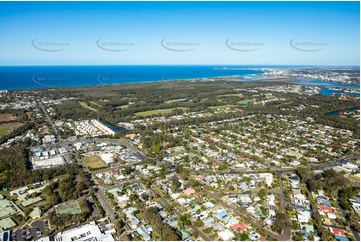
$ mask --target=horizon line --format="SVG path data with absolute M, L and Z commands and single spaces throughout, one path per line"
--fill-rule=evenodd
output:
M 29 64 L 11 65 L 1 65 L 0 63 L 0 67 L 35 67 L 56 66 L 355 66 L 360 67 L 360 64 L 43 64 L 33 65 Z

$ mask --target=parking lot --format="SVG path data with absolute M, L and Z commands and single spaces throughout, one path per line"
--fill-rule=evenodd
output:
M 47 221 L 39 220 L 38 221 L 34 221 L 31 225 L 31 228 L 27 227 L 24 227 L 13 232 L 11 238 L 12 241 L 22 241 L 26 240 L 28 241 L 32 240 L 36 240 L 44 236 L 45 230 L 46 225 L 47 227 Z

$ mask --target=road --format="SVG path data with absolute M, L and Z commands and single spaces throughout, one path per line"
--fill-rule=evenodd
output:
M 106 197 L 103 190 L 101 189 L 99 189 L 96 193 L 96 195 L 101 205 L 109 218 L 112 222 L 114 222 L 117 216 L 115 211 L 109 203 L 109 202 Z
M 77 153 L 73 151 L 74 150 L 70 147 L 68 145 L 69 142 L 65 142 L 61 140 L 61 138 L 58 133 L 54 124 L 41 103 L 39 103 L 39 105 L 43 112 L 51 129 L 52 129 L 59 142 L 57 143 L 61 146 L 65 147 L 70 152 L 74 155 L 75 160 L 84 172 L 86 177 L 92 186 L 93 184 L 94 186 L 93 180 L 91 175 L 85 167 L 82 162 Z M 109 203 L 105 195 L 103 190 L 99 189 L 96 193 L 96 195 L 100 203 L 104 210 L 107 214 L 111 221 L 114 222 L 116 218 L 116 214 L 115 212 Z
M 326 164 L 318 165 L 309 165 L 308 168 L 311 169 L 320 170 L 324 170 L 332 167 L 337 166 L 344 164 L 345 164 L 349 161 L 359 157 L 361 155 L 359 154 L 353 154 L 348 156 L 347 156 L 333 162 L 331 162 Z M 225 174 L 251 174 L 256 173 L 275 172 L 279 174 L 282 174 L 291 172 L 295 172 L 298 170 L 296 169 L 273 169 L 253 170 L 237 171 L 231 168 L 230 168 L 228 172 L 223 172 Z M 222 172 L 223 171 L 215 171 L 211 169 L 208 169 L 204 170 L 189 170 L 189 172 L 198 173 L 211 173 L 213 174 L 217 172 L 218 174 Z
M 46 120 L 54 134 L 58 141 L 59 140 L 60 142 L 61 138 L 60 135 L 58 133 L 56 128 L 47 112 L 41 102 L 38 103 L 38 104 L 41 110 L 42 110 Z
M 98 170 L 92 171 L 89 173 L 94 174 L 95 174 L 103 172 L 112 171 L 112 170 L 128 166 L 130 166 L 134 167 L 135 165 L 142 164 L 142 162 L 133 162 L 131 163 L 122 164 L 114 166 L 113 166 L 106 168 Z
M 181 217 L 182 215 L 178 210 L 173 207 L 172 206 L 168 201 L 161 196 L 161 194 L 160 194 L 152 188 L 149 189 L 153 192 L 153 193 L 158 194 L 163 204 L 165 204 L 167 206 L 171 207 L 174 212 L 177 215 L 178 221 L 180 216 Z M 212 239 L 211 239 L 207 236 L 195 226 L 192 224 L 189 226 L 205 241 L 212 241 Z
M 139 158 L 143 161 L 149 160 L 149 158 L 147 157 L 142 153 L 134 147 L 126 142 L 121 141 L 123 140 L 115 139 L 99 138 L 95 138 L 92 140 L 99 142 L 110 142 L 118 145 L 122 145 L 126 147 L 130 150 Z
M 286 200 L 284 194 L 284 186 L 283 181 L 284 180 L 280 179 L 280 188 L 278 191 L 278 193 L 280 197 L 280 206 L 283 213 L 286 217 L 286 227 L 283 232 L 282 237 L 283 235 L 283 241 L 289 240 L 291 236 L 291 232 L 290 221 L 288 214 L 286 210 Z

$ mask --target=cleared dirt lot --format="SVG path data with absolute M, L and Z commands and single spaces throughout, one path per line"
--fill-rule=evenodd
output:
M 0 114 L 0 123 L 4 123 L 8 122 L 15 121 L 19 118 L 18 117 L 13 115 L 14 114 L 3 113 L 5 114 Z

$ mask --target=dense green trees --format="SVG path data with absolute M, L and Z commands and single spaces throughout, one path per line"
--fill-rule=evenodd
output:
M 287 220 L 287 215 L 277 210 L 276 215 L 274 222 L 271 227 L 273 231 L 275 231 L 280 234 L 281 234 L 283 230 L 284 230 L 287 225 L 286 218 Z
M 341 189 L 340 189 L 338 193 L 338 197 L 339 197 L 341 207 L 346 210 L 352 211 L 352 208 L 349 203 L 349 199 L 351 199 L 355 197 L 360 191 L 361 190 L 357 187 L 345 187 Z
M 0 188 L 6 187 L 10 188 L 22 186 L 33 183 L 51 179 L 60 175 L 67 173 L 78 173 L 79 169 L 78 164 L 69 164 L 61 166 L 55 168 L 51 168 L 38 170 L 30 170 L 30 165 L 28 161 L 28 152 L 27 148 L 30 143 L 30 139 L 27 139 L 23 142 L 15 145 L 9 148 L 5 148 L 0 150 Z
M 151 224 L 153 228 L 162 238 L 162 240 L 169 241 L 176 241 L 181 240 L 181 236 L 180 236 L 179 232 L 169 226 L 163 222 L 156 207 L 150 207 L 146 209 L 145 209 L 143 213 L 145 219 Z
M 203 227 L 204 226 L 204 222 L 202 220 L 198 219 L 194 222 L 194 225 L 197 227 Z
M 360 216 L 356 213 L 353 211 L 348 213 L 347 218 L 350 224 L 351 225 L 349 226 L 358 232 L 360 232 Z
M 345 178 L 343 174 L 335 171 L 331 169 L 324 170 L 321 174 L 315 174 L 309 170 L 305 168 L 298 168 L 297 173 L 300 177 L 302 182 L 306 183 L 307 187 L 311 192 L 315 192 L 319 189 L 324 189 L 327 193 L 331 194 L 336 195 L 339 189 L 344 188 L 351 183 Z
M 65 175 L 65 177 L 56 181 L 51 182 L 43 191 L 43 195 L 44 195 L 48 206 L 51 207 L 59 203 L 74 199 L 76 199 L 81 196 L 82 193 L 89 187 L 89 183 L 84 174 L 82 170 L 77 174 L 73 174 L 69 173 Z M 81 205 L 85 207 L 84 201 Z
M 191 222 L 189 216 L 188 217 L 186 213 L 184 216 L 183 214 L 180 218 L 179 216 L 179 220 L 183 223 L 182 224 L 186 226 L 190 226 L 191 224 Z
M 62 229 L 71 224 L 79 224 L 85 222 L 89 218 L 89 214 L 88 214 L 84 212 L 78 214 L 72 215 L 71 214 L 65 215 L 57 215 L 55 211 L 51 211 L 48 216 L 49 219 L 52 226 L 59 228 L 57 229 Z
M 85 176 L 84 172 L 81 169 L 78 173 L 74 173 L 70 172 L 63 178 L 56 181 L 51 182 L 43 191 L 43 195 L 45 196 L 46 206 L 45 210 L 52 208 L 55 205 L 69 200 L 78 199 L 89 186 L 89 183 Z M 66 225 L 73 223 L 79 224 L 86 221 L 90 216 L 90 210 L 88 202 L 83 198 L 79 198 L 79 205 L 81 209 L 81 213 L 74 215 L 61 215 L 54 212 L 49 213 L 49 218 L 52 226 L 57 226 L 58 228 L 62 228 Z

